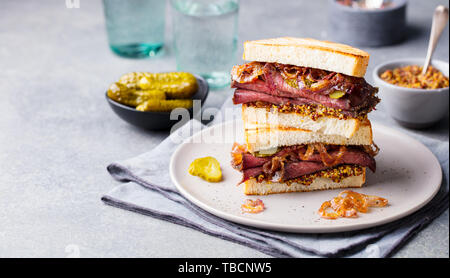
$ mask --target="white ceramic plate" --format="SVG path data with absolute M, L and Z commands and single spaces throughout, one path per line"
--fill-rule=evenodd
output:
M 241 178 L 241 173 L 233 169 L 230 163 L 231 159 L 230 152 L 234 141 L 244 143 L 242 121 L 231 121 L 205 129 L 195 134 L 179 146 L 171 158 L 170 171 L 172 180 L 182 194 L 189 200 L 212 214 L 237 223 L 266 229 L 291 232 L 322 233 L 356 230 L 375 226 L 390 222 L 410 214 L 416 211 L 430 201 L 438 191 L 442 178 L 442 172 L 438 160 L 423 144 L 408 136 L 393 129 L 373 123 L 374 140 L 381 149 L 380 153 L 376 156 L 377 170 L 375 174 L 367 170 L 366 184 L 362 188 L 353 190 L 361 193 L 380 196 L 389 199 L 389 205 L 383 208 L 371 208 L 369 213 L 359 213 L 359 218 L 342 218 L 334 220 L 330 220 L 319 217 L 317 210 L 324 201 L 329 200 L 337 195 L 342 189 L 321 191 L 280 194 L 275 194 L 264 196 L 248 196 L 243 193 L 242 186 L 236 186 Z M 209 183 L 188 173 L 188 168 L 193 159 L 213 155 L 220 163 L 224 179 L 218 183 Z M 242 213 L 240 206 L 247 198 L 263 200 L 266 208 L 263 212 L 256 214 Z

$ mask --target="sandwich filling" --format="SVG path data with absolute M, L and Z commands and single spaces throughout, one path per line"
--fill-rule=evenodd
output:
M 274 105 L 285 111 L 292 111 L 300 113 L 304 110 L 323 111 L 328 110 L 324 115 L 356 118 L 365 116 L 372 111 L 380 100 L 376 95 L 378 89 L 371 86 L 362 78 L 355 77 L 319 69 L 274 63 L 252 62 L 242 65 L 234 66 L 232 70 L 232 87 L 236 88 L 233 99 L 234 104 L 248 103 L 254 105 L 260 105 L 264 103 L 268 105 Z
M 339 181 L 343 178 L 355 175 L 359 175 L 363 172 L 363 167 L 367 167 L 374 172 L 376 169 L 376 163 L 374 157 L 378 152 L 378 148 L 376 145 L 370 146 L 355 146 L 333 145 L 321 144 L 321 143 L 283 147 L 277 150 L 272 155 L 264 155 L 248 152 L 246 146 L 235 143 L 231 152 L 232 160 L 232 166 L 243 173 L 243 178 L 241 183 L 251 179 L 257 179 L 258 182 L 283 182 L 288 183 L 297 182 L 305 184 L 310 184 L 316 177 L 325 177 L 330 178 L 334 181 Z

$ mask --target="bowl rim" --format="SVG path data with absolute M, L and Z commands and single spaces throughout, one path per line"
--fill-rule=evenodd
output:
M 395 68 L 391 65 L 399 63 L 404 63 L 413 65 L 414 64 L 422 65 L 425 59 L 426 58 L 400 58 L 402 59 L 397 59 L 381 63 L 376 66 L 373 71 L 372 74 L 373 79 L 380 85 L 386 86 L 386 87 L 400 91 L 416 93 L 418 94 L 423 93 L 428 93 L 426 94 L 435 93 L 440 93 L 449 90 L 449 87 L 447 87 L 436 89 L 431 89 L 411 88 L 403 87 L 392 84 L 387 82 L 380 77 L 380 69 L 384 67 Z M 436 59 L 432 59 L 430 64 L 432 65 L 436 62 L 441 63 L 447 67 L 449 67 L 449 63 L 445 61 Z M 445 74 L 441 69 L 436 67 L 440 71 L 448 78 L 449 73 Z
M 172 111 L 165 112 L 145 111 L 140 111 L 135 108 L 118 102 L 108 97 L 108 93 L 106 90 L 105 95 L 105 96 L 108 102 L 123 109 L 124 109 L 138 113 L 140 113 L 150 115 L 162 115 L 167 116 L 165 115 L 170 115 Z M 205 93 L 204 95 L 200 100 L 202 104 L 204 103 L 206 99 L 209 94 L 209 86 L 206 80 L 202 77 L 196 74 L 193 74 L 197 80 L 198 80 L 202 81 L 205 85 Z M 190 107 L 192 108 L 188 108 L 188 110 L 192 110 L 194 108 Z
M 329 0 L 332 4 L 333 5 L 337 5 L 339 8 L 349 12 L 360 13 L 384 13 L 396 10 L 402 9 L 407 6 L 408 0 L 392 0 L 392 2 L 397 2 L 398 4 L 391 7 L 387 7 L 382 9 L 365 9 L 355 8 L 344 5 L 337 3 L 338 0 Z

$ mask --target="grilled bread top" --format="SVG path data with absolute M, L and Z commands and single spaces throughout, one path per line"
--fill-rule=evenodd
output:
M 253 61 L 277 63 L 288 64 L 298 66 L 316 68 L 340 73 L 357 77 L 364 77 L 368 64 L 370 55 L 366 52 L 350 46 L 342 44 L 306 38 L 280 37 L 282 38 L 277 38 L 249 41 L 244 42 L 244 48 L 243 59 L 249 61 Z

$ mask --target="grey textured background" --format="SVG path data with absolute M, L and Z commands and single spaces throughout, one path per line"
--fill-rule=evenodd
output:
M 101 1 L 81 0 L 80 9 L 67 9 L 64 0 L 30 1 L 1 0 L 0 8 L 0 257 L 64 257 L 78 254 L 83 257 L 264 257 L 265 255 L 251 249 L 206 235 L 187 228 L 104 205 L 99 198 L 116 184 L 105 169 L 109 163 L 136 156 L 154 147 L 166 136 L 167 132 L 149 132 L 135 128 L 120 120 L 109 108 L 104 98 L 105 88 L 122 74 L 131 71 L 169 71 L 175 69 L 175 63 L 169 46 L 162 58 L 140 60 L 119 58 L 109 51 L 106 36 Z M 328 1 L 296 1 L 242 0 L 241 5 L 239 35 L 239 58 L 242 52 L 241 43 L 246 40 L 281 36 L 313 37 L 326 40 L 326 17 L 323 13 Z M 397 45 L 381 48 L 366 48 L 372 55 L 366 79 L 372 83 L 371 70 L 379 63 L 396 58 L 425 56 L 432 12 L 437 4 L 448 5 L 448 1 L 417 1 L 411 1 L 408 10 L 409 37 L 407 41 Z M 415 237 L 394 256 L 400 257 L 449 257 L 449 215 L 447 211 Z M 449 61 L 449 32 L 447 26 L 434 57 Z M 211 91 L 206 107 L 218 107 L 231 94 L 231 90 Z M 436 127 L 420 133 L 448 140 L 448 117 Z M 170 24 L 167 24 L 167 41 L 170 46 Z M 384 113 L 381 105 L 376 113 Z M 398 126 L 391 120 L 388 124 Z

